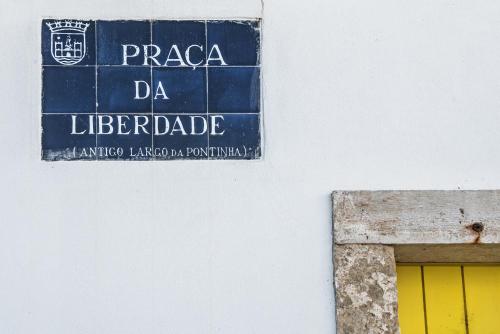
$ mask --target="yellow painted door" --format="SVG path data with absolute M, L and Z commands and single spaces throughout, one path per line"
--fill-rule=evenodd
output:
M 398 300 L 400 328 L 404 328 L 404 334 L 418 334 L 425 333 L 425 326 L 424 303 L 423 298 L 422 271 L 420 266 L 397 266 Z
M 485 266 L 463 265 L 464 277 L 464 284 L 467 308 L 469 333 L 474 334 L 478 333 L 485 334 L 500 334 L 500 266 Z
M 401 334 L 500 334 L 500 266 L 496 265 L 407 265 L 403 264 L 397 266 L 397 280 L 399 304 L 399 318 L 401 330 Z

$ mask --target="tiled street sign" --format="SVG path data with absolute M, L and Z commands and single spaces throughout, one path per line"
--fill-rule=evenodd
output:
M 42 160 L 158 160 L 193 159 L 258 159 L 261 155 L 261 82 L 260 59 L 260 20 L 232 21 L 91 21 L 46 19 L 42 24 Z

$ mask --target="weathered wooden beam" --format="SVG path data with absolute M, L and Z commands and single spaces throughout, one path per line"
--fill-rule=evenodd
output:
M 417 245 L 394 245 L 395 261 L 401 263 L 500 263 L 500 245 L 488 244 L 436 245 L 421 244 Z
M 500 190 L 462 191 L 337 191 L 332 194 L 333 204 L 334 239 L 336 244 L 416 244 L 461 244 L 465 243 L 478 244 L 489 244 L 500 243 Z

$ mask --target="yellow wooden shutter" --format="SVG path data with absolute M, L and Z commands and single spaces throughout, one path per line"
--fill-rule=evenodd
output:
M 420 334 L 425 333 L 425 320 L 423 294 L 422 287 L 422 274 L 420 266 L 397 266 L 397 280 L 399 312 L 399 319 L 400 327 L 405 329 L 403 334 Z
M 500 266 L 482 265 L 397 265 L 397 271 L 398 279 L 399 311 L 401 334 L 500 334 Z
M 466 334 L 465 318 L 461 269 L 459 266 L 424 266 L 424 276 L 425 298 L 427 325 L 428 333 L 443 334 Z
M 470 266 L 464 265 L 464 282 L 468 316 L 469 334 L 500 334 L 500 266 Z

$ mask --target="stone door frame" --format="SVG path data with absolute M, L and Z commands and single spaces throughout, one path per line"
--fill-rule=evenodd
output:
M 336 191 L 332 192 L 333 210 L 334 269 L 337 334 L 358 334 L 399 333 L 397 310 L 396 262 L 415 263 L 465 263 L 472 262 L 477 263 L 500 262 L 500 190 L 467 190 L 433 191 Z

